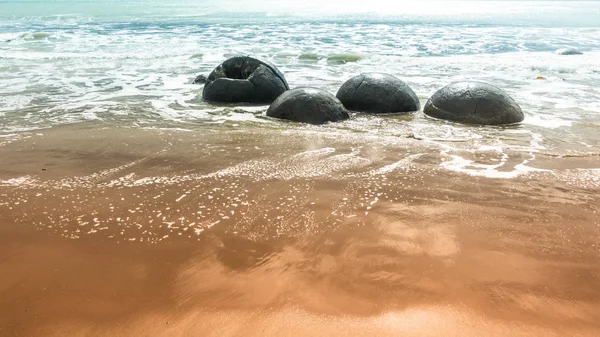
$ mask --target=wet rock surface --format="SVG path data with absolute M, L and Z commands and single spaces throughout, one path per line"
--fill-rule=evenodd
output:
M 327 91 L 315 88 L 303 87 L 286 91 L 273 102 L 267 111 L 267 116 L 282 119 L 313 124 L 323 124 L 329 122 L 334 122 L 344 120 L 349 118 L 348 112 L 340 101 L 333 95 Z
M 437 118 L 452 121 L 471 124 L 495 125 L 502 124 L 509 124 L 521 122 L 524 118 L 523 112 L 517 103 L 505 92 L 501 89 L 492 85 L 482 82 L 470 81 L 472 82 L 458 82 L 447 85 L 436 92 L 427 102 L 423 111 L 426 115 Z
M 336 96 L 344 105 L 348 109 L 353 111 L 369 113 L 408 113 L 418 111 L 420 107 L 420 104 L 417 96 L 409 86 L 401 80 L 394 76 L 382 73 L 364 73 L 350 79 L 343 84 L 338 91 Z
M 202 95 L 203 99 L 210 102 L 215 102 L 234 103 L 238 102 L 257 103 L 270 103 L 289 88 L 284 76 L 274 65 L 268 62 L 247 56 L 238 56 L 227 60 L 213 70 L 206 79 Z M 196 80 L 202 80 L 199 76 Z
M 195 84 L 202 84 L 206 83 L 207 79 L 207 77 L 206 76 L 201 74 L 196 77 L 193 82 Z

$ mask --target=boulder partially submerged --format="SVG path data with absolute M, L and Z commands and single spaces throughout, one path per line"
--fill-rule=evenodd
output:
M 584 53 L 575 48 L 564 48 L 556 51 L 556 54 L 561 55 L 580 55 Z
M 274 65 L 269 62 L 246 56 L 239 56 L 228 59 L 214 69 L 205 80 L 205 83 L 202 96 L 205 101 L 215 102 L 236 103 L 236 102 L 259 103 L 270 103 L 289 88 L 288 84 L 283 74 Z M 204 80 L 200 78 L 199 82 Z
M 521 122 L 524 118 L 523 112 L 517 103 L 505 92 L 499 88 L 483 82 L 472 82 L 458 82 L 447 85 L 436 92 L 427 102 L 423 111 L 426 115 L 441 119 L 464 123 L 489 125 L 510 124 Z
M 266 114 L 271 117 L 312 124 L 323 124 L 329 122 L 334 122 L 344 120 L 349 118 L 348 112 L 340 101 L 333 95 L 327 91 L 315 88 L 303 87 L 299 87 L 285 92 L 276 99 L 269 107 Z
M 201 74 L 194 79 L 193 83 L 196 84 L 202 84 L 206 83 L 207 79 L 207 77 L 205 75 Z
M 412 89 L 404 82 L 396 77 L 388 74 L 380 73 L 364 73 L 350 79 L 343 84 L 338 91 L 336 96 L 344 105 L 348 109 L 353 111 L 369 113 L 408 113 L 418 111 L 420 107 L 419 99 Z

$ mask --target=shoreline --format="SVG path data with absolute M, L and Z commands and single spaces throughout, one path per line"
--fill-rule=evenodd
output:
M 596 185 L 584 176 L 572 181 L 542 174 L 502 179 L 469 176 L 439 168 L 439 154 L 419 140 L 400 137 L 397 142 L 375 143 L 371 140 L 291 130 L 279 134 L 254 130 L 238 131 L 219 126 L 191 132 L 98 127 L 95 123 L 39 131 L 0 148 L 0 274 L 5 275 L 0 285 L 0 335 L 83 335 L 106 336 L 137 334 L 231 336 L 393 335 L 439 335 L 440 331 L 457 335 L 596 335 L 600 328 L 600 227 Z M 591 167 L 599 158 L 587 158 Z

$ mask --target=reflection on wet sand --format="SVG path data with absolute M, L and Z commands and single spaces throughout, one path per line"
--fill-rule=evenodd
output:
M 115 129 L 108 130 L 64 128 L 28 138 L 0 147 L 0 274 L 0 335 L 53 336 L 76 335 L 105 336 L 153 335 L 172 336 L 308 336 L 337 335 L 418 336 L 597 335 L 600 330 L 600 229 L 597 176 L 576 175 L 569 169 L 547 171 L 542 160 L 529 164 L 542 169 L 514 179 L 493 179 L 445 170 L 435 149 L 416 139 L 398 138 L 397 143 L 374 143 L 368 140 L 329 137 L 323 133 L 287 134 L 239 133 L 219 129 L 196 132 Z M 494 160 L 482 153 L 478 161 Z M 585 164 L 593 167 L 593 157 Z

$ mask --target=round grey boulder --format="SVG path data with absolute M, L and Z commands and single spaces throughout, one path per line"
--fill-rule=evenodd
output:
M 490 125 L 509 124 L 521 122 L 524 118 L 523 112 L 517 103 L 504 91 L 492 85 L 482 82 L 472 82 L 458 82 L 447 85 L 436 92 L 427 102 L 423 110 L 426 115 L 436 118 L 464 123 Z
M 239 56 L 228 59 L 214 69 L 206 79 L 202 95 L 203 99 L 210 102 L 217 102 L 234 103 L 238 102 L 257 103 L 270 103 L 289 88 L 288 84 L 284 76 L 273 64 L 247 56 Z
M 419 99 L 414 92 L 408 85 L 398 78 L 391 75 L 380 73 L 364 73 L 350 79 L 343 84 L 338 91 L 336 96 L 344 105 L 348 109 L 353 111 L 369 113 L 408 113 L 418 111 L 420 107 Z
M 564 48 L 556 51 L 556 54 L 561 55 L 580 55 L 584 53 L 579 50 L 574 48 Z
M 312 124 L 323 124 L 327 122 L 334 122 L 344 120 L 349 118 L 348 112 L 340 101 L 332 94 L 324 90 L 306 87 L 300 87 L 285 92 L 276 99 L 270 106 L 267 111 L 267 116 L 277 118 Z

